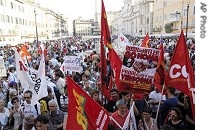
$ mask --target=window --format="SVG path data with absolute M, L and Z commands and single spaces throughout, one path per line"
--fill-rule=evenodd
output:
M 6 18 L 6 22 L 9 23 L 10 23 L 10 18 L 7 14 Z
M 167 17 L 167 14 L 164 14 L 164 18 L 166 21 Z
M 167 3 L 166 0 L 163 4 L 164 8 L 167 4 Z
M 195 27 L 195 20 L 193 20 L 192 23 L 192 27 Z
M 9 28 L 8 31 L 9 35 L 11 35 L 11 31 L 12 32 Z
M 16 22 L 16 24 L 20 23 L 18 22 L 18 18 L 16 17 L 15 16 Z
M 187 12 L 187 8 L 183 8 L 183 16 L 186 16 Z
M 19 4 L 19 10 L 21 13 L 21 8 Z
M 4 5 L 3 0 L 0 0 L 0 5 L 4 6 L 2 5 Z
M 183 24 L 183 28 L 186 28 L 186 22 L 184 20 Z
M 13 3 L 11 1 L 11 9 L 13 9 Z

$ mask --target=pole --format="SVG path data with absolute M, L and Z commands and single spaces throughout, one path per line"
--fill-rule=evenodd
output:
M 188 17 L 189 7 L 189 3 L 187 6 L 187 15 L 186 28 L 186 40 L 187 42 L 187 38 L 188 28 Z
M 34 7 L 34 10 L 35 19 L 35 23 L 36 35 L 36 39 L 38 45 L 38 31 L 37 27 L 36 14 L 37 16 L 36 11 Z
M 119 125 L 119 124 L 113 117 L 109 116 L 111 120 L 113 120 L 114 123 L 122 130 L 124 130 L 124 128 Z

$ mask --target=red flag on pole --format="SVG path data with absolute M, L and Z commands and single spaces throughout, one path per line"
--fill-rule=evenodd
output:
M 108 77 L 107 72 L 107 66 L 106 61 L 107 61 L 105 52 L 105 48 L 103 47 L 107 46 L 108 48 L 112 48 L 111 41 L 111 39 L 109 29 L 106 13 L 104 4 L 103 0 L 102 0 L 102 4 L 101 17 L 101 36 L 100 49 L 101 65 L 101 77 L 102 93 L 103 95 L 108 98 L 110 97 L 109 90 L 109 80 L 107 80 L 111 77 Z
M 143 47 L 150 48 L 149 39 L 149 34 L 147 33 L 143 40 L 143 43 L 142 41 L 141 47 Z
M 109 49 L 109 61 L 110 59 L 111 66 L 114 71 L 115 82 L 118 89 L 119 91 L 119 87 L 121 86 L 120 76 L 122 64 L 122 60 L 120 58 L 117 54 L 115 50 L 113 49 Z
M 160 53 L 160 57 L 158 61 L 157 68 L 154 78 L 154 85 L 160 90 L 162 90 L 162 87 L 164 83 L 166 75 L 166 69 L 164 61 L 164 52 L 163 45 L 161 42 L 161 45 L 159 47 Z
M 195 115 L 194 108 L 195 110 L 194 104 L 195 106 L 195 77 L 193 69 L 190 62 L 189 54 L 188 49 L 186 43 L 185 37 L 182 30 L 173 55 L 170 65 L 165 81 L 165 85 L 173 87 L 178 90 L 189 96 L 191 98 L 191 102 L 192 106 L 193 116 Z
M 95 130 L 99 129 L 102 130 L 106 130 L 110 121 L 109 118 L 109 113 L 103 108 L 95 101 L 81 88 L 69 77 L 67 77 L 67 81 L 68 97 L 70 99 L 68 102 L 68 114 L 66 130 Z

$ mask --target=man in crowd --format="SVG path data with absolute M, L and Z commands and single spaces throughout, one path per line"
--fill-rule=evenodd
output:
M 64 113 L 60 110 L 59 110 L 57 105 L 55 101 L 54 100 L 50 100 L 48 103 L 49 108 L 50 110 L 46 115 L 48 118 L 50 122 L 49 125 L 49 129 L 52 130 L 63 130 L 63 129 Z

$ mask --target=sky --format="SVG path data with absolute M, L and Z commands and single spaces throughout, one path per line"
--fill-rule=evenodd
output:
M 59 13 L 64 14 L 71 19 L 75 19 L 79 17 L 80 16 L 87 19 L 94 18 L 95 8 L 95 0 L 37 0 L 37 2 L 41 2 L 42 5 L 46 6 L 56 12 L 59 11 Z M 125 0 L 104 0 L 104 4 L 105 4 L 106 11 L 117 11 L 121 10 L 121 9 L 123 5 L 123 1 Z M 101 9 L 101 0 L 97 0 L 97 12 L 100 13 Z

